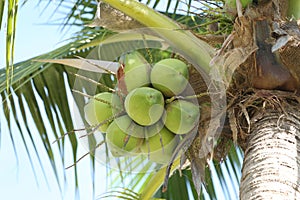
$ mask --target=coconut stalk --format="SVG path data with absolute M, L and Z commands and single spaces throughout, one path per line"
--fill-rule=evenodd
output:
M 200 70 L 203 74 L 207 76 L 210 71 L 210 64 L 211 59 L 214 54 L 213 48 L 206 43 L 200 40 L 193 35 L 190 31 L 186 31 L 175 22 L 169 18 L 157 12 L 143 4 L 137 1 L 133 0 L 104 0 L 104 2 L 121 11 L 132 18 L 136 20 L 145 26 L 153 30 L 157 34 L 161 37 L 180 53 L 188 60 L 194 62 L 193 64 L 197 66 L 197 70 Z
M 164 180 L 165 176 L 166 167 L 164 167 L 160 169 L 160 170 L 153 173 L 149 181 L 145 187 L 141 189 L 143 190 L 142 191 L 140 195 L 140 199 L 151 199 L 159 189 L 161 186 Z M 180 159 L 176 159 L 173 164 L 173 166 L 171 170 L 171 174 L 172 173 L 176 170 L 180 163 Z
M 300 156 L 300 117 L 299 109 L 295 108 L 295 109 L 290 110 L 285 114 L 277 110 L 272 109 L 264 112 L 264 115 L 259 114 L 252 118 L 254 122 L 251 127 L 250 135 L 248 139 L 248 144 L 245 153 L 245 158 L 242 171 L 242 177 L 240 187 L 240 200 L 275 199 L 300 199 Z

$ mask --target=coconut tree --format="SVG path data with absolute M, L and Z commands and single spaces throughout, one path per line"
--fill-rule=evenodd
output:
M 180 3 L 176 1 L 174 13 L 168 13 L 172 1 L 167 1 L 167 8 L 163 11 L 155 11 L 160 1 L 142 3 L 131 0 L 106 0 L 99 4 L 93 1 L 78 1 L 66 18 L 66 24 L 75 18 L 79 24 L 90 23 L 79 32 L 71 43 L 45 55 L 39 56 L 31 60 L 13 65 L 12 52 L 14 41 L 15 19 L 17 8 L 17 1 L 9 1 L 8 6 L 7 69 L 1 71 L 1 93 L 5 117 L 9 123 L 10 114 L 18 124 L 25 123 L 30 133 L 26 118 L 24 103 L 28 105 L 52 164 L 54 171 L 58 170 L 54 159 L 48 132 L 44 126 L 36 99 L 37 94 L 44 100 L 45 108 L 52 130 L 55 135 L 60 153 L 64 155 L 63 147 L 66 139 L 71 140 L 75 172 L 78 159 L 76 153 L 78 138 L 72 133 L 76 128 L 69 110 L 73 108 L 68 103 L 67 88 L 62 86 L 66 82 L 74 91 L 73 95 L 82 117 L 84 113 L 85 96 L 113 88 L 115 80 L 111 78 L 113 61 L 106 68 L 104 58 L 115 57 L 128 50 L 115 43 L 122 42 L 142 41 L 145 57 L 152 62 L 171 56 L 178 58 L 189 64 L 190 84 L 200 108 L 200 118 L 194 131 L 182 138 L 166 166 L 146 174 L 143 168 L 136 174 L 126 173 L 121 162 L 118 176 L 132 180 L 132 184 L 122 190 L 112 190 L 102 197 L 118 196 L 129 199 L 148 199 L 154 196 L 167 195 L 166 198 L 188 198 L 187 180 L 174 171 L 181 168 L 185 176 L 193 180 L 193 190 L 195 197 L 201 193 L 201 189 L 206 182 L 206 188 L 212 199 L 216 197 L 216 192 L 211 183 L 210 170 L 217 169 L 220 181 L 224 181 L 225 177 L 218 163 L 229 157 L 230 163 L 225 162 L 227 167 L 238 163 L 236 145 L 244 151 L 244 159 L 240 189 L 240 199 L 268 199 L 272 198 L 289 199 L 299 199 L 299 162 L 298 158 L 299 120 L 298 110 L 299 100 L 297 91 L 299 87 L 298 68 L 300 31 L 296 20 L 299 16 L 299 2 L 278 0 L 252 1 L 199 1 L 187 3 L 183 15 L 178 7 Z M 95 128 L 91 127 L 85 121 L 85 125 L 89 130 L 85 141 L 90 150 L 89 154 L 96 155 L 97 151 L 106 142 L 99 142 L 94 134 Z M 171 49 L 171 53 L 161 50 L 151 51 L 151 42 Z M 101 87 L 91 87 L 93 80 L 97 80 Z M 186 192 L 186 197 L 181 195 L 175 184 Z M 21 112 L 22 119 L 15 114 L 18 106 Z M 83 8 L 79 15 L 75 11 L 80 4 Z M 82 75 L 78 70 L 90 70 Z M 0 8 L 0 13 L 3 13 L 4 1 Z M 123 32 L 115 37 L 111 37 L 117 32 Z M 89 84 L 85 84 L 80 80 L 88 80 Z M 214 160 L 215 165 L 211 164 L 210 159 Z M 136 31 L 127 33 L 128 29 Z M 68 79 L 62 78 L 65 73 Z M 226 182 L 223 188 L 226 193 Z

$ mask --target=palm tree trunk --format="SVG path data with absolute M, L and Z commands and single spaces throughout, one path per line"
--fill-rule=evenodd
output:
M 247 147 L 245 151 L 244 162 L 240 187 L 240 200 L 257 200 L 264 199 L 268 200 L 273 199 L 277 200 L 289 199 L 300 199 L 300 115 L 298 109 L 294 109 L 287 112 L 282 112 L 274 110 L 269 110 L 254 119 L 252 124 Z

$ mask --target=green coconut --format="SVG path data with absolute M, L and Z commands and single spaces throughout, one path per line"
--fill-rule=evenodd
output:
M 157 163 L 162 164 L 166 164 L 169 162 L 174 150 L 176 147 L 178 143 L 178 139 L 176 138 L 175 134 L 168 130 L 167 128 L 163 127 L 159 132 L 159 133 L 149 138 L 145 139 L 141 147 L 141 152 L 147 155 L 149 159 L 150 160 Z
M 169 58 L 171 59 L 165 59 L 158 62 L 153 66 L 150 76 L 151 82 L 154 88 L 155 88 L 161 91 L 166 97 L 170 97 L 182 93 L 185 89 L 188 83 L 188 69 L 187 65 L 183 62 L 177 59 L 173 59 Z
M 133 90 L 126 96 L 124 105 L 127 113 L 130 117 L 131 118 L 137 123 L 144 126 L 148 126 L 153 124 L 159 121 L 160 117 L 161 118 L 164 111 L 164 99 L 163 94 L 159 91 L 153 88 L 147 87 L 140 87 L 142 88 L 137 88 Z
M 128 115 L 123 115 L 123 116 L 116 118 L 114 121 L 119 127 L 122 131 L 129 135 L 139 138 L 146 138 L 151 137 L 160 132 L 164 126 L 163 122 L 161 120 L 152 125 L 148 126 L 142 126 L 133 121 Z
M 89 101 L 84 107 L 85 118 L 88 123 L 92 126 L 97 125 L 98 123 L 96 116 L 94 104 L 94 99 L 90 99 Z
M 128 123 L 128 122 L 124 117 L 120 117 L 123 119 L 115 121 L 117 120 L 115 120 L 111 123 L 107 129 L 106 138 L 106 142 L 107 140 L 108 147 L 113 156 L 117 157 L 126 156 L 136 155 L 140 150 L 140 147 L 143 142 L 144 139 L 135 137 L 127 133 L 127 130 L 124 131 L 125 127 L 127 127 Z
M 197 126 L 200 115 L 199 106 L 196 105 L 190 102 L 183 100 L 175 100 L 166 106 L 166 111 L 163 117 L 164 119 L 165 125 L 168 129 L 174 133 L 179 134 L 185 134 L 189 132 L 196 126 Z
M 120 61 L 124 66 L 124 81 L 126 86 L 127 92 L 129 92 L 136 88 L 137 88 L 150 85 L 150 73 L 151 67 L 150 65 L 139 52 L 131 52 L 125 54 L 121 56 Z
M 85 118 L 90 125 L 94 126 L 103 123 L 99 128 L 100 131 L 104 133 L 106 132 L 108 126 L 113 119 L 115 115 L 122 111 L 122 105 L 119 96 L 113 93 L 105 92 L 103 92 L 96 95 L 86 104 L 84 108 Z

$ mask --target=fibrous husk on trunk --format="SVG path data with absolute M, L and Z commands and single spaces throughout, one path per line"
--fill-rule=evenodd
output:
M 249 7 L 241 14 L 236 18 L 233 31 L 224 42 L 222 47 L 212 61 L 219 67 L 219 72 L 224 72 L 223 80 L 227 87 L 228 111 L 228 121 L 230 125 L 232 133 L 232 138 L 235 143 L 238 137 L 245 138 L 244 130 L 241 123 L 240 115 L 246 116 L 244 118 L 249 125 L 250 118 L 248 114 L 247 106 L 239 101 L 241 97 L 250 95 L 252 90 L 258 89 L 267 90 L 275 90 L 288 91 L 296 94 L 300 88 L 300 73 L 299 69 L 300 57 L 300 31 L 299 27 L 295 21 L 286 21 L 286 11 L 288 6 L 285 1 L 273 0 L 268 0 Z M 258 106 L 252 98 L 253 102 L 252 104 L 249 99 L 248 104 L 254 107 Z M 290 95 L 290 93 L 285 94 Z

